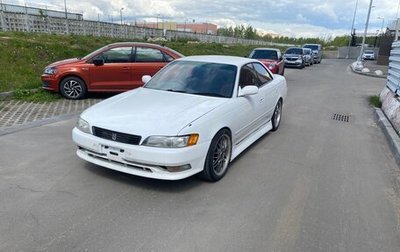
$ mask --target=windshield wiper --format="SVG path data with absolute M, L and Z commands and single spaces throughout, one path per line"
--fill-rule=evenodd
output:
M 197 95 L 211 96 L 218 97 L 222 97 L 227 98 L 226 96 L 216 93 L 203 92 L 200 92 L 196 93 L 191 93 Z
M 184 90 L 180 90 L 168 89 L 166 91 L 173 92 L 184 93 L 188 93 Z

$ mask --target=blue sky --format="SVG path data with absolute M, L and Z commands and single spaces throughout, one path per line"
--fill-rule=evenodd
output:
M 262 31 L 278 33 L 282 35 L 294 37 L 320 37 L 324 38 L 339 35 L 349 34 L 356 0 L 305 0 L 301 1 L 291 0 L 222 0 L 218 1 L 206 0 L 87 0 L 66 0 L 67 7 L 70 11 L 83 13 L 85 19 L 119 20 L 121 7 L 124 19 L 128 22 L 134 22 L 134 20 L 146 20 L 146 22 L 156 21 L 156 17 L 159 16 L 159 21 L 166 20 L 181 22 L 192 20 L 199 22 L 211 22 L 221 26 L 232 26 L 240 24 L 248 24 Z M 377 19 L 384 16 L 384 28 L 396 18 L 399 0 L 374 0 L 368 32 L 373 33 L 381 28 L 383 19 Z M 25 4 L 32 6 L 52 8 L 60 10 L 64 10 L 64 0 L 2 0 L 2 3 Z M 363 32 L 370 0 L 359 0 L 355 22 L 355 27 L 358 32 Z

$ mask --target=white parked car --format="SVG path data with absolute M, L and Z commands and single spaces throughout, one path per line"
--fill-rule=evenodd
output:
M 367 60 L 375 60 L 375 55 L 374 50 L 365 50 L 362 55 L 362 59 Z
M 78 146 L 77 155 L 88 162 L 126 173 L 151 178 L 170 180 L 182 179 L 198 173 L 204 178 L 210 181 L 216 181 L 222 178 L 227 171 L 229 163 L 243 151 L 268 131 L 278 129 L 282 116 L 282 108 L 288 92 L 285 77 L 273 74 L 258 60 L 228 56 L 193 56 L 176 60 L 165 67 L 153 77 L 143 75 L 144 86 L 112 97 L 93 106 L 82 113 L 72 133 L 73 140 Z

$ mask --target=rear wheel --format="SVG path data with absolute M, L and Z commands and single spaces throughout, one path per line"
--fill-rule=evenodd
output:
M 232 144 L 230 135 L 228 130 L 223 129 L 216 134 L 212 141 L 207 154 L 205 164 L 203 171 L 199 175 L 204 179 L 213 182 L 220 180 L 226 173 L 230 162 L 232 148 Z
M 77 77 L 73 76 L 63 79 L 60 85 L 60 91 L 61 95 L 68 99 L 72 99 L 74 100 L 83 98 L 86 94 L 87 93 L 87 89 L 85 84 L 83 80 Z
M 276 131 L 279 127 L 281 119 L 282 113 L 282 100 L 279 100 L 275 108 L 274 113 L 271 120 L 272 124 L 272 131 Z

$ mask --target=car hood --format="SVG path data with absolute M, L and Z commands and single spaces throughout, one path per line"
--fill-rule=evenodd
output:
M 298 54 L 286 54 L 283 56 L 287 58 L 288 57 L 299 57 L 302 55 Z
M 268 64 L 273 63 L 277 64 L 279 62 L 277 60 L 269 59 L 259 59 L 259 62 L 260 60 L 263 64 L 264 63 Z
M 83 112 L 81 116 L 84 120 L 88 121 L 90 125 L 125 133 L 140 135 L 144 137 L 151 135 L 176 135 L 185 127 L 197 119 L 226 102 L 229 99 L 215 97 L 196 95 L 156 90 L 145 88 L 139 88 L 134 90 L 115 96 L 95 105 Z
M 48 67 L 54 67 L 68 64 L 83 61 L 79 58 L 70 58 L 72 59 L 67 59 L 55 62 L 47 66 Z

